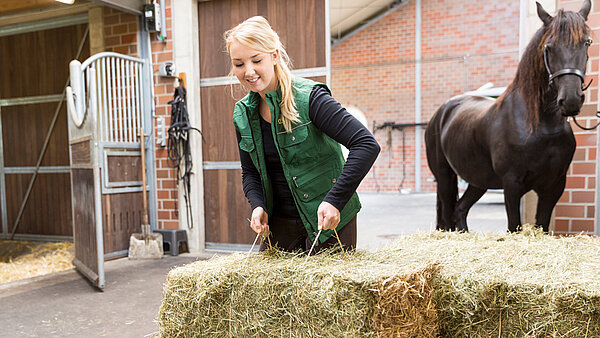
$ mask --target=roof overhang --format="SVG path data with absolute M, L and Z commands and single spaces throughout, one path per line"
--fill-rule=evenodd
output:
M 142 15 L 143 7 L 146 1 L 142 0 L 91 0 L 93 2 L 115 8 L 120 10 L 126 12 L 137 15 Z
M 405 2 L 408 0 L 330 0 L 330 28 L 331 36 L 335 41 L 344 37 L 344 36 L 377 19 L 383 14 Z

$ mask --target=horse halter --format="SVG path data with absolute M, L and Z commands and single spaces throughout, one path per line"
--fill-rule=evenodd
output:
M 546 69 L 549 76 L 549 86 L 552 86 L 555 78 L 565 75 L 575 75 L 579 77 L 581 81 L 582 91 L 587 90 L 593 81 L 593 77 L 590 81 L 586 86 L 585 84 L 585 77 L 584 73 L 580 70 L 575 68 L 568 68 L 562 69 L 554 73 L 551 72 L 548 62 L 548 56 L 547 58 L 548 50 L 548 44 L 544 45 L 543 56 Z M 589 128 L 581 126 L 573 115 L 573 120 L 578 127 L 584 130 L 592 130 L 600 126 L 600 121 L 594 126 Z M 591 39 L 586 41 L 586 45 L 591 45 Z M 596 112 L 596 117 L 600 118 L 600 112 Z
M 582 91 L 587 90 L 592 83 L 593 79 L 591 79 L 589 83 L 585 86 L 585 74 L 580 70 L 576 68 L 565 68 L 560 70 L 553 73 L 550 69 L 548 62 L 548 44 L 544 45 L 543 56 L 546 69 L 549 76 L 549 85 L 552 85 L 554 83 L 554 79 L 564 75 L 575 75 L 579 77 L 582 83 Z M 589 40 L 585 44 L 592 44 Z

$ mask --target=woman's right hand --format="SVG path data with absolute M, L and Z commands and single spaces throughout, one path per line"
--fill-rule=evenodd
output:
M 261 234 L 263 236 L 268 236 L 270 232 L 268 222 L 268 215 L 262 207 L 256 207 L 252 212 L 250 226 L 257 234 Z

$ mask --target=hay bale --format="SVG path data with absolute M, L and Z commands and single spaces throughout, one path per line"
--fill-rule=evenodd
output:
M 278 253 L 274 256 L 263 254 L 251 255 L 245 265 L 246 254 L 237 254 L 197 262 L 172 270 L 168 275 L 159 316 L 160 337 L 290 336 L 339 337 L 370 336 L 378 332 L 406 337 L 423 336 L 436 337 L 438 328 L 436 313 L 432 310 L 432 290 L 431 281 L 437 267 L 419 263 L 402 266 L 391 265 L 386 256 L 360 252 L 346 255 L 323 254 L 310 258 L 305 265 L 303 255 Z
M 565 337 L 581 337 L 600 336 L 600 239 L 588 236 L 558 237 L 548 236 L 533 228 L 527 227 L 522 234 L 464 234 L 436 232 L 405 237 L 394 243 L 393 250 L 401 254 L 404 261 L 437 262 L 441 268 L 434 281 L 434 295 L 440 321 L 440 335 L 448 336 L 488 337 L 492 336 Z
M 372 253 L 328 254 L 311 257 L 305 266 L 304 257 L 287 254 L 253 254 L 244 265 L 246 255 L 238 254 L 198 262 L 172 270 L 168 276 L 159 316 L 160 335 L 164 337 L 193 336 L 348 336 L 455 337 L 460 336 L 479 337 L 502 336 L 556 337 L 600 336 L 600 239 L 585 236 L 554 238 L 527 227 L 523 233 L 496 235 L 444 233 L 436 232 L 403 237 L 389 247 Z

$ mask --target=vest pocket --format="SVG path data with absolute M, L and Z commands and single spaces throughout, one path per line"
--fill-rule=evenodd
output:
M 305 202 L 309 202 L 318 197 L 323 198 L 335 184 L 337 178 L 335 174 L 335 170 L 328 166 L 319 168 L 318 167 L 310 171 L 305 175 L 298 177 L 292 177 L 297 188 L 296 191 L 300 201 Z
M 283 132 L 279 132 L 277 136 L 277 140 L 280 148 L 290 147 L 303 142 L 307 138 L 308 134 L 308 125 L 311 122 L 297 126 L 292 129 L 291 133 Z
M 255 146 L 254 147 L 254 142 L 251 136 L 243 136 L 242 134 L 242 137 L 239 143 L 239 145 L 240 149 L 245 151 L 247 152 L 251 152 L 254 150 Z

